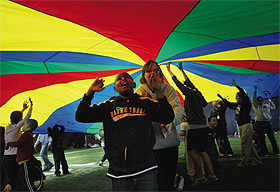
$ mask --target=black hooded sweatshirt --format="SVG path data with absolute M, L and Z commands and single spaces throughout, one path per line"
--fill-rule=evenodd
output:
M 75 118 L 79 122 L 89 123 L 90 122 L 103 122 L 105 143 L 105 152 L 109 162 L 109 168 L 107 176 L 114 178 L 121 178 L 134 176 L 157 168 L 156 162 L 153 153 L 153 147 L 155 143 L 155 137 L 152 122 L 160 122 L 164 124 L 168 124 L 172 122 L 174 118 L 174 113 L 172 108 L 165 97 L 156 101 L 146 97 L 142 97 L 134 93 L 130 99 L 125 99 L 119 96 L 111 100 L 106 101 L 99 104 L 90 106 L 92 98 L 87 96 L 84 96 L 77 109 Z

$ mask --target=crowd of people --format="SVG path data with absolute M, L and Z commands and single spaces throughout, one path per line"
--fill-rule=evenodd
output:
M 107 175 L 112 180 L 112 187 L 114 191 L 165 191 L 182 190 L 184 179 L 177 173 L 178 153 L 180 142 L 179 135 L 184 137 L 186 163 L 187 167 L 187 174 L 192 183 L 193 187 L 215 183 L 219 181 L 218 174 L 222 169 L 219 163 L 219 156 L 230 157 L 234 155 L 228 138 L 225 114 L 227 108 L 235 110 L 235 116 L 240 135 L 242 152 L 240 161 L 237 165 L 238 168 L 261 165 L 263 162 L 261 158 L 269 155 L 265 140 L 265 133 L 271 141 L 274 155 L 279 155 L 279 150 L 270 121 L 271 117 L 270 110 L 276 109 L 274 104 L 270 99 L 268 104 L 263 104 L 263 97 L 256 97 L 257 86 L 251 100 L 245 91 L 233 79 L 233 84 L 238 90 L 236 97 L 236 102 L 230 102 L 219 94 L 217 95 L 220 99 L 212 102 L 213 108 L 210 114 L 206 116 L 203 110 L 208 103 L 200 91 L 189 78 L 183 69 L 182 62 L 178 66 L 184 77 L 184 82 L 179 81 L 172 71 L 170 64 L 166 66 L 169 74 L 175 84 L 184 95 L 184 107 L 181 106 L 179 98 L 174 88 L 170 85 L 164 82 L 164 76 L 158 63 L 151 59 L 142 68 L 141 85 L 134 91 L 136 84 L 131 76 L 127 72 L 117 73 L 114 84 L 114 90 L 119 94 L 99 104 L 91 104 L 95 93 L 104 90 L 104 82 L 103 78 L 98 78 L 92 83 L 80 102 L 75 114 L 76 121 L 85 123 L 96 122 L 101 122 L 102 126 L 99 133 L 104 151 L 104 156 L 99 163 L 101 167 L 107 158 L 109 163 Z M 32 132 L 38 125 L 36 120 L 30 118 L 32 113 L 33 103 L 29 98 L 30 109 L 23 119 L 23 112 L 29 107 L 27 100 L 23 105 L 23 110 L 11 112 L 11 123 L 5 128 L 1 128 L 1 141 L 5 147 L 1 149 L 3 171 L 4 179 L 2 188 L 6 191 L 35 191 L 32 175 L 34 153 L 40 143 L 41 145 L 40 156 L 44 162 L 43 171 L 49 171 L 55 165 L 55 176 L 61 176 L 60 165 L 61 163 L 63 174 L 70 174 L 64 152 L 63 139 L 64 126 L 55 124 L 52 128 L 48 127 L 48 134 L 40 134 L 34 144 Z M 258 153 L 253 143 L 253 132 L 258 136 L 259 146 Z M 51 146 L 54 159 L 54 165 L 48 157 L 48 150 Z M 250 114 L 252 105 L 256 115 L 253 125 Z M 178 132 L 176 128 L 179 124 L 182 130 Z

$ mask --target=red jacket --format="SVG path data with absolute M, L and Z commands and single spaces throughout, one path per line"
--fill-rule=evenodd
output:
M 23 133 L 17 141 L 13 142 L 8 142 L 8 146 L 17 147 L 18 147 L 17 154 L 17 159 L 16 159 L 18 163 L 24 161 L 29 161 L 33 157 L 34 151 L 34 144 L 32 131 L 27 131 Z

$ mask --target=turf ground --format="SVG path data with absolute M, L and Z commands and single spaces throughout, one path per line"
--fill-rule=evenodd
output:
M 241 152 L 240 143 L 240 138 L 236 137 L 230 137 L 230 142 L 234 152 L 235 156 L 230 158 L 220 158 L 219 162 L 222 168 L 222 172 L 218 175 L 221 180 L 216 184 L 193 188 L 187 180 L 186 171 L 186 166 L 184 158 L 184 146 L 182 141 L 179 150 L 178 173 L 186 179 L 185 182 L 184 191 L 279 191 L 279 157 L 271 155 L 272 156 L 263 159 L 264 164 L 259 166 L 242 169 L 236 167 L 236 162 L 238 164 Z M 79 149 L 74 149 L 64 150 L 70 171 L 72 174 L 58 177 L 54 175 L 54 168 L 48 172 L 44 172 L 46 175 L 46 179 L 44 182 L 44 191 L 112 191 L 111 180 L 106 175 L 108 167 L 108 161 L 105 160 L 104 167 L 99 167 L 98 163 L 103 155 L 103 148 L 81 148 Z M 266 139 L 269 150 L 272 151 L 270 141 Z M 279 145 L 280 137 L 280 133 L 275 135 Z M 49 152 L 49 158 L 53 161 L 52 153 Z M 38 154 L 34 155 L 42 161 Z

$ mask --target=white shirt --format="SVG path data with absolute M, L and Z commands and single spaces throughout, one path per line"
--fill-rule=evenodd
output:
M 258 121 L 270 121 L 272 117 L 271 114 L 270 110 L 275 110 L 276 108 L 275 104 L 271 101 L 267 104 L 265 104 L 259 105 L 256 98 L 256 93 L 255 91 L 252 97 L 252 105 L 255 112 L 255 120 Z
M 35 146 L 39 145 L 39 143 L 45 144 L 46 143 L 51 143 L 52 142 L 52 138 L 49 136 L 47 135 L 49 134 L 39 134 L 39 135 L 35 143 Z
M 18 140 L 21 135 L 21 128 L 24 124 L 25 121 L 30 118 L 32 110 L 32 108 L 31 106 L 27 114 L 24 119 L 23 119 L 19 122 L 16 124 L 10 124 L 6 127 L 5 132 L 5 143 L 7 144 L 9 142 L 14 142 Z M 4 151 L 4 155 L 16 155 L 17 153 L 17 147 L 9 147 L 8 149 Z

